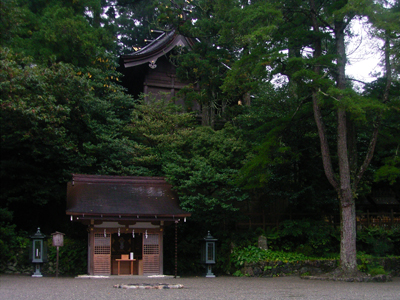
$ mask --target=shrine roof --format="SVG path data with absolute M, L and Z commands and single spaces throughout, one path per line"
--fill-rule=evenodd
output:
M 71 182 L 68 183 L 67 190 L 67 205 L 66 214 L 73 216 L 80 216 L 88 218 L 92 216 L 128 218 L 161 218 L 166 217 L 170 218 L 191 216 L 191 214 L 181 209 L 178 203 L 178 198 L 171 185 L 167 183 L 163 177 L 144 177 L 89 175 L 74 174 Z
M 147 63 L 156 62 L 158 58 L 166 54 L 171 51 L 174 47 L 178 46 L 187 47 L 192 47 L 194 43 L 192 39 L 183 36 L 179 34 L 174 30 L 168 32 L 164 32 L 158 37 L 146 46 L 139 50 L 130 54 L 121 56 L 122 65 L 126 68 L 132 67 L 140 65 Z

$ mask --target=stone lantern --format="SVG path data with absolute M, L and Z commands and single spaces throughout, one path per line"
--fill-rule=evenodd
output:
M 209 230 L 207 236 L 202 239 L 201 252 L 201 263 L 205 265 L 207 272 L 205 277 L 215 277 L 215 276 L 212 272 L 212 265 L 215 265 L 216 261 L 215 256 L 215 252 L 216 247 L 215 246 L 215 242 L 218 240 L 211 236 L 210 232 Z
M 47 246 L 45 242 L 45 240 L 46 236 L 40 232 L 40 228 L 38 228 L 36 233 L 30 237 L 32 240 L 32 244 L 31 244 L 29 256 L 31 260 L 34 265 L 34 269 L 35 271 L 32 277 L 44 277 L 41 273 L 41 267 L 44 262 L 47 262 Z

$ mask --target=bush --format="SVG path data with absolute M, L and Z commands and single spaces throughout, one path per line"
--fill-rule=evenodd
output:
M 6 262 L 11 260 L 16 259 L 16 254 L 23 250 L 28 248 L 29 242 L 26 232 L 21 232 L 17 233 L 15 229 L 16 225 L 0 223 L 0 256 L 1 262 Z
M 339 253 L 340 249 L 340 232 L 332 226 L 327 225 L 324 221 L 307 220 L 287 220 L 281 223 L 278 229 L 269 229 L 262 234 L 266 236 L 268 240 L 268 245 L 270 249 L 301 253 L 307 256 L 330 257 L 335 253 Z M 384 257 L 388 255 L 400 255 L 400 227 L 395 227 L 391 229 L 380 227 L 370 227 L 357 231 L 357 250 L 378 257 Z
M 400 255 L 400 227 L 395 227 L 389 230 L 384 228 L 378 227 L 369 227 L 364 229 L 357 232 L 357 250 L 376 256 L 381 257 L 388 255 Z
M 215 235 L 220 239 L 217 243 L 217 260 L 215 268 L 216 272 L 226 273 L 230 274 L 236 262 L 233 258 L 232 254 L 236 249 L 247 248 L 245 247 L 256 245 L 258 237 L 262 232 L 262 230 L 258 230 L 238 231 L 230 230 L 232 231 L 220 231 Z
M 361 252 L 357 253 L 357 258 L 358 264 L 357 266 L 359 270 L 366 273 L 372 275 L 370 276 L 374 276 L 382 274 L 387 274 L 387 272 L 385 271 L 383 266 L 379 264 L 379 262 L 371 255 L 366 254 Z
M 309 259 L 311 258 L 299 253 L 295 253 L 280 251 L 276 251 L 264 250 L 259 248 L 255 246 L 250 246 L 243 248 L 236 248 L 232 250 L 231 256 L 231 260 L 234 264 L 235 269 L 239 269 L 244 266 L 245 263 L 256 263 L 262 261 L 280 261 L 284 263 L 289 263 Z
M 339 231 L 322 221 L 318 221 L 306 219 L 304 220 L 287 220 L 281 223 L 278 230 L 268 230 L 265 234 L 269 242 L 269 249 L 301 253 L 307 256 L 315 256 L 324 257 L 331 256 L 332 253 L 339 253 Z
M 77 240 L 71 239 L 67 237 L 64 237 L 64 246 L 59 247 L 59 274 L 70 275 L 87 274 L 87 241 Z M 57 247 L 52 247 L 52 240 L 51 238 L 47 240 L 48 250 L 48 263 L 44 264 L 44 272 L 48 274 L 55 274 L 56 270 L 57 251 Z
M 0 266 L 12 261 L 17 263 L 17 265 L 26 265 L 28 262 L 28 253 L 27 248 L 30 241 L 27 233 L 22 231 L 18 232 L 16 230 L 16 225 L 9 223 L 12 219 L 12 213 L 5 209 L 0 209 L 0 217 L 1 215 L 0 224 Z

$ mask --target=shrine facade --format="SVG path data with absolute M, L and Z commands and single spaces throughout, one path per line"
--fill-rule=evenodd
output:
M 88 275 L 163 275 L 163 235 L 165 226 L 186 220 L 191 214 L 180 209 L 178 202 L 178 197 L 163 177 L 143 177 L 86 175 L 74 174 L 72 180 L 67 187 L 67 205 L 66 214 L 70 216 L 71 221 L 80 222 L 88 227 Z

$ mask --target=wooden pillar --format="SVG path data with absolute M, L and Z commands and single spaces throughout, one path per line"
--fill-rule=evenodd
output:
M 175 267 L 174 278 L 177 278 L 177 228 L 178 220 L 175 220 Z
M 161 275 L 165 274 L 163 272 L 163 251 L 164 253 L 163 246 L 163 228 L 160 229 L 159 238 L 160 255 L 160 275 Z
M 93 261 L 94 257 L 94 231 L 93 226 L 89 226 L 88 241 L 88 267 L 87 265 L 88 270 L 87 271 L 89 275 L 93 275 L 94 269 Z

